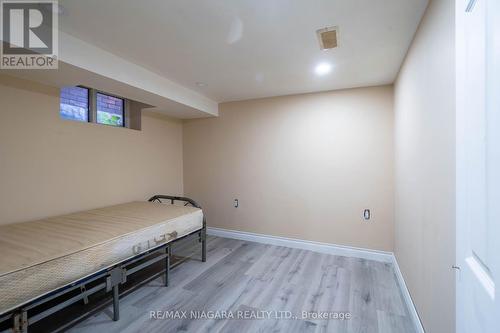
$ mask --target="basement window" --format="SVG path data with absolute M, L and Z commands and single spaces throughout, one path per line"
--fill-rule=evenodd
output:
M 150 105 L 116 96 L 90 88 L 80 86 L 62 87 L 60 93 L 60 116 L 62 119 L 99 124 L 117 127 L 123 127 L 137 130 L 141 130 L 141 119 L 142 109 L 152 107 Z
M 125 103 L 124 99 L 108 95 L 101 93 L 96 93 L 96 101 L 97 119 L 97 123 L 107 125 L 119 127 L 124 127 L 124 113 Z
M 89 89 L 82 87 L 65 87 L 61 89 L 60 96 L 60 116 L 64 119 L 85 122 L 89 122 Z

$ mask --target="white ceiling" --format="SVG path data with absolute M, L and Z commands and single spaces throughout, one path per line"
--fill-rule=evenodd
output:
M 427 4 L 426 0 L 145 0 L 59 0 L 64 13 L 60 16 L 60 29 L 70 34 L 219 102 L 392 83 L 395 78 Z M 315 32 L 318 28 L 339 25 L 339 48 L 321 52 Z M 314 73 L 314 68 L 319 62 L 332 63 L 333 69 L 329 74 L 319 77 Z M 199 87 L 195 82 L 203 82 L 207 86 Z

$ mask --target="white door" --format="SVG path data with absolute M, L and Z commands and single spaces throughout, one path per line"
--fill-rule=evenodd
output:
M 500 13 L 500 0 L 457 0 L 456 13 L 457 85 L 457 240 L 457 332 L 483 333 L 500 332 L 500 249 Z

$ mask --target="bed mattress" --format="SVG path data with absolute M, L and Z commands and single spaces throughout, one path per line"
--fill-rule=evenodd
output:
M 57 289 L 75 282 L 92 274 L 155 247 L 199 230 L 203 227 L 203 213 L 199 208 L 148 202 L 132 202 L 124 204 L 29 222 L 0 226 L 0 314 L 7 312 L 21 305 Z

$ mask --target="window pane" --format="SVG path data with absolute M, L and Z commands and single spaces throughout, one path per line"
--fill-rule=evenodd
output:
M 80 87 L 62 87 L 60 93 L 60 114 L 61 118 L 66 119 L 85 122 L 88 122 L 89 106 L 89 93 L 88 89 Z
M 124 127 L 124 122 L 123 120 L 124 116 L 124 103 L 123 99 L 118 98 L 111 96 L 105 95 L 97 92 L 97 123 L 109 125 L 113 126 L 117 126 Z

